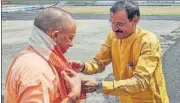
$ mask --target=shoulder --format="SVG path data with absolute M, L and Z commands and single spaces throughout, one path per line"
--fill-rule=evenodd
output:
M 159 41 L 157 37 L 153 32 L 140 28 L 137 29 L 140 29 L 138 31 L 139 41 L 140 39 L 143 44 L 145 43 L 152 44 L 159 44 Z
M 17 58 L 14 63 L 11 69 L 12 69 L 12 73 L 14 70 L 17 75 L 22 81 L 26 81 L 27 79 L 29 80 L 33 80 L 31 81 L 36 80 L 34 81 L 42 79 L 42 77 L 48 78 L 48 79 L 53 81 L 53 80 L 55 77 L 55 75 L 52 69 L 52 68 L 45 59 L 44 59 L 39 55 L 35 53 L 31 52 L 26 52 L 25 54 L 21 55 L 18 57 Z
M 36 93 L 38 93 L 40 95 L 41 95 L 41 91 L 43 86 L 44 90 L 46 89 L 49 91 L 46 93 L 51 93 L 53 97 L 54 93 L 57 93 L 58 83 L 58 78 L 53 71 L 51 67 L 42 57 L 35 53 L 31 52 L 27 52 L 23 53 L 20 53 L 20 56 L 19 54 L 15 57 L 14 61 L 9 69 L 9 71 L 7 75 L 6 84 L 6 88 L 8 88 L 7 92 L 8 91 L 15 90 L 19 93 L 20 96 L 20 93 L 23 93 L 23 95 L 28 95 L 29 91 L 35 91 L 30 95 L 36 95 Z M 36 92 L 37 90 L 38 92 Z
M 142 52 L 140 53 L 144 53 L 148 51 L 152 51 L 151 52 L 147 52 L 152 54 L 154 55 L 157 55 L 158 52 L 158 56 L 161 55 L 161 48 L 160 43 L 158 39 L 154 33 L 143 29 L 141 27 L 139 30 L 139 39 L 136 41 L 138 41 L 137 44 L 138 44 L 140 49 L 138 49 Z
M 46 60 L 39 55 L 33 52 L 26 52 L 25 54 L 18 57 L 16 61 L 17 64 L 18 62 L 19 66 L 24 66 L 30 68 L 34 69 L 32 68 L 38 68 L 36 69 L 41 68 L 45 68 L 50 67 L 50 66 Z

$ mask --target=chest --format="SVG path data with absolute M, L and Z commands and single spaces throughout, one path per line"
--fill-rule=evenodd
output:
M 140 56 L 141 48 L 137 41 L 125 42 L 117 40 L 116 40 L 112 42 L 112 52 L 111 50 L 112 62 L 113 68 L 115 75 L 116 78 L 117 76 L 117 79 L 123 79 L 123 78 L 125 79 L 131 77 L 133 75 L 133 71 L 135 68 L 137 64 L 139 56 Z

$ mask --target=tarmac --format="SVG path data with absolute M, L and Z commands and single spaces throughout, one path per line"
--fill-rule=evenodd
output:
M 170 103 L 180 103 L 180 75 L 177 73 L 180 73 L 180 33 L 180 16 L 142 16 L 139 25 L 142 27 L 155 33 L 159 39 L 163 50 L 163 71 L 165 76 L 167 87 L 168 94 L 170 99 Z M 108 31 L 111 30 L 108 21 L 108 15 L 103 15 L 81 14 L 73 14 L 77 21 L 77 35 L 74 41 L 74 46 L 65 54 L 68 59 L 78 60 L 82 60 L 82 61 L 91 59 L 99 50 L 102 43 L 103 43 Z M 31 29 L 33 24 L 33 18 L 37 15 L 38 11 L 32 12 L 7 13 L 2 14 L 2 72 L 2 95 L 4 94 L 4 90 L 5 78 L 7 73 L 8 67 L 12 59 L 17 52 L 23 50 L 27 45 L 27 41 L 28 37 L 31 33 Z M 117 97 L 111 96 L 106 96 L 102 94 L 98 94 L 95 92 L 93 93 L 88 93 L 86 98 L 85 103 L 93 103 L 97 102 L 102 103 L 118 103 Z M 107 79 L 113 79 L 112 71 L 112 67 L 113 66 L 109 65 L 104 72 L 98 74 L 92 75 L 85 75 L 79 74 L 84 78 Z M 3 96 L 2 97 L 3 102 Z

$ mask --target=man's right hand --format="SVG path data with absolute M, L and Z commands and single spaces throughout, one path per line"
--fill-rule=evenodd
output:
M 83 62 L 79 61 L 69 60 L 71 61 L 68 61 L 71 66 L 72 69 L 77 72 L 82 72 L 85 66 L 85 64 Z
M 77 73 L 70 69 L 66 69 L 68 70 L 63 70 L 61 73 L 62 77 L 71 85 L 71 91 L 68 95 L 68 99 L 69 97 L 68 101 L 67 98 L 65 101 L 67 102 L 61 102 L 64 103 L 77 103 L 78 100 L 79 102 L 81 91 L 81 79 L 78 75 Z
M 68 69 L 69 70 L 65 70 L 61 72 L 62 77 L 71 85 L 71 90 L 72 88 L 71 92 L 77 96 L 79 97 L 80 96 L 81 88 L 81 79 L 77 73 L 72 70 Z

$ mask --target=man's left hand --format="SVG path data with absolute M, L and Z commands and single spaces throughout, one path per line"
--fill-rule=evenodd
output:
M 82 91 L 86 92 L 87 93 L 93 92 L 96 91 L 98 85 L 98 81 L 94 80 L 96 79 L 90 79 L 92 80 L 88 79 L 85 80 L 84 78 L 82 81 L 81 79 L 82 87 Z

